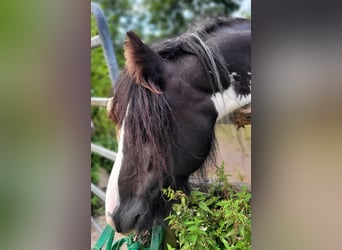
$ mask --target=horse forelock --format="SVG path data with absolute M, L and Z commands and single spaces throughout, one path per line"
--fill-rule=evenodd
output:
M 130 148 L 131 156 L 135 158 L 129 160 L 137 163 L 134 170 L 136 175 L 143 175 L 147 170 L 142 168 L 139 163 L 146 161 L 146 157 L 149 157 L 149 171 L 153 171 L 156 177 L 160 182 L 162 188 L 162 179 L 166 176 L 173 178 L 173 170 L 167 161 L 170 154 L 170 140 L 169 135 L 175 128 L 175 121 L 171 107 L 163 94 L 155 94 L 144 87 L 135 83 L 134 79 L 124 72 L 114 92 L 112 111 L 112 116 L 120 128 L 125 121 L 125 139 Z M 148 155 L 146 153 L 147 147 L 152 154 Z

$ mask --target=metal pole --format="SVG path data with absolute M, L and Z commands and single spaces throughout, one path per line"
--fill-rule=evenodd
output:
M 91 100 L 91 105 L 94 106 L 101 106 L 106 107 L 107 105 L 107 103 L 110 98 L 94 97 L 92 97 Z
M 91 223 L 97 231 L 101 234 L 103 230 L 101 226 L 97 223 L 93 217 L 91 215 Z
M 96 153 L 113 161 L 115 161 L 116 157 L 117 154 L 115 152 L 98 145 L 97 145 L 93 143 L 91 143 L 91 152 L 92 152 Z
M 92 192 L 97 196 L 104 202 L 105 202 L 105 192 L 102 191 L 102 190 L 92 183 L 91 184 L 91 192 Z
M 104 52 L 104 54 L 109 71 L 110 76 L 112 83 L 112 84 L 113 89 L 118 78 L 118 66 L 114 51 L 113 44 L 111 40 L 109 31 L 107 23 L 103 12 L 99 5 L 95 3 L 91 3 L 91 11 L 95 18 L 97 25 L 99 33 L 100 38 Z
M 101 40 L 99 36 L 98 35 L 91 38 L 91 48 L 95 48 L 101 46 Z

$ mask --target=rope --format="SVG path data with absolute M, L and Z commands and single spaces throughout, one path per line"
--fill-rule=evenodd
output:
M 139 241 L 135 242 L 134 243 L 133 237 L 132 235 L 121 239 L 113 243 L 115 232 L 113 228 L 111 226 L 107 225 L 103 231 L 95 245 L 92 250 L 120 250 L 121 246 L 125 244 L 127 245 L 127 249 L 130 250 L 158 250 L 160 247 L 163 239 L 164 233 L 164 229 L 160 226 L 154 227 L 152 230 L 152 235 L 150 245 L 150 247 L 145 249 Z M 106 248 L 103 247 L 106 245 Z

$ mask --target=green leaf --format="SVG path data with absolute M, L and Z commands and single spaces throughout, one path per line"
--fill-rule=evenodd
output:
M 230 248 L 229 247 L 229 245 L 227 241 L 224 237 L 220 237 L 221 242 L 222 242 L 226 249 Z

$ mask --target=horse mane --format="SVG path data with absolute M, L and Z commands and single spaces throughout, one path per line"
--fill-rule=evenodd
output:
M 112 106 L 109 116 L 117 125 L 120 129 L 125 119 L 125 129 L 132 137 L 129 143 L 135 152 L 136 162 L 141 162 L 143 157 L 142 148 L 147 144 L 152 147 L 153 156 L 151 154 L 150 167 L 158 174 L 160 181 L 166 175 L 171 177 L 172 184 L 175 184 L 171 168 L 166 157 L 170 152 L 170 142 L 168 137 L 169 133 L 176 130 L 176 121 L 174 117 L 172 108 L 163 94 L 156 94 L 136 83 L 134 79 L 127 73 L 125 68 L 114 90 L 114 94 Z M 207 20 L 192 27 L 189 31 L 178 37 L 173 39 L 169 39 L 154 44 L 150 47 L 163 58 L 169 60 L 175 60 L 185 54 L 190 54 L 194 55 L 198 58 L 208 74 L 213 92 L 221 91 L 230 84 L 229 76 L 226 64 L 223 59 L 214 48 L 209 48 L 205 43 L 209 34 L 216 31 L 223 26 L 230 27 L 245 22 L 245 19 L 227 18 L 217 18 Z M 215 162 L 216 142 L 214 133 L 211 150 L 203 166 L 210 162 Z M 202 167 L 199 176 L 206 176 Z M 145 170 L 137 168 L 137 174 Z M 126 112 L 129 107 L 130 112 Z
M 225 61 L 215 48 L 209 48 L 205 43 L 209 36 L 209 34 L 214 32 L 223 27 L 228 28 L 232 28 L 238 25 L 243 29 L 248 22 L 247 20 L 242 18 L 220 17 L 215 17 L 217 18 L 206 19 L 199 21 L 189 28 L 187 32 L 176 38 L 169 39 L 153 44 L 152 47 L 162 58 L 170 60 L 175 60 L 179 57 L 185 54 L 191 54 L 196 56 L 200 60 L 202 65 L 207 73 L 213 93 L 220 91 L 228 87 L 230 83 L 229 74 Z
M 178 57 L 184 55 L 184 53 L 193 53 L 188 51 L 187 51 L 186 47 L 183 46 L 187 39 L 185 38 L 190 34 L 195 34 L 202 38 L 206 40 L 207 35 L 218 30 L 219 28 L 224 27 L 232 27 L 238 25 L 242 25 L 247 23 L 247 20 L 243 18 L 219 17 L 211 18 L 205 19 L 198 21 L 192 26 L 182 35 L 178 37 L 164 40 L 156 43 L 152 44 L 152 48 L 161 56 L 166 59 L 173 59 Z

